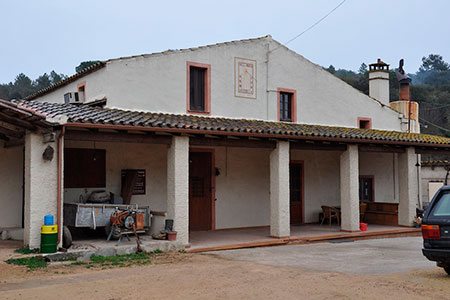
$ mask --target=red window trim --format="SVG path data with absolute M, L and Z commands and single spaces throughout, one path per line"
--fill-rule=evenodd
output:
M 80 83 L 77 86 L 77 92 L 80 92 L 81 89 L 83 89 L 84 95 L 84 102 L 86 102 L 86 81 L 84 81 Z
M 297 99 L 296 90 L 292 89 L 281 88 L 277 88 L 277 109 L 278 121 L 280 121 L 280 93 L 283 92 L 287 93 L 291 93 L 292 95 L 291 102 L 292 100 L 291 107 L 291 122 L 293 123 L 297 122 Z
M 357 127 L 360 128 L 362 127 L 360 125 L 361 121 L 367 121 L 369 125 L 369 127 L 367 128 L 363 128 L 366 129 L 372 129 L 372 119 L 370 118 L 358 117 L 357 120 Z
M 201 114 L 206 115 L 210 115 L 211 109 L 211 64 L 205 64 L 193 62 L 188 61 L 186 65 L 187 78 L 186 85 L 186 109 L 187 113 Z M 190 110 L 190 68 L 191 66 L 199 68 L 202 68 L 206 70 L 205 83 L 205 111 L 198 111 Z

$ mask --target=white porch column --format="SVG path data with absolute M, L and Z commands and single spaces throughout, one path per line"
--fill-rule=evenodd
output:
M 276 147 L 270 154 L 270 231 L 270 235 L 274 237 L 286 237 L 290 236 L 290 215 L 289 182 L 289 163 L 290 159 L 289 152 L 289 142 L 283 141 L 277 141 Z
M 58 152 L 57 141 L 48 143 L 43 143 L 43 135 L 27 132 L 25 139 L 25 158 L 24 162 L 25 172 L 25 205 L 24 228 L 24 244 L 30 246 L 30 248 L 40 248 L 40 231 L 41 227 L 44 223 L 44 215 L 53 215 L 55 223 L 57 222 L 57 192 Z M 49 146 L 53 148 L 54 154 L 52 160 L 46 160 L 42 157 L 45 150 Z
M 174 229 L 177 233 L 177 241 L 179 241 L 186 245 L 189 243 L 189 202 L 188 198 L 189 154 L 189 137 L 183 136 L 174 136 L 172 139 L 172 143 L 168 150 L 167 163 L 167 204 L 168 218 L 174 220 Z
M 341 230 L 346 231 L 359 231 L 359 170 L 358 145 L 348 145 L 347 150 L 340 155 L 340 182 L 341 204 Z
M 418 201 L 418 197 L 417 166 L 416 168 L 417 158 L 413 146 L 406 149 L 405 153 L 399 153 L 399 200 L 398 219 L 399 225 L 409 226 L 413 225 L 413 220 L 416 213 L 415 211 Z

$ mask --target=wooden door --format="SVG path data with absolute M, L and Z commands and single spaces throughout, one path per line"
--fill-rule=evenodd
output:
M 374 180 L 373 176 L 360 176 L 359 185 L 359 198 L 360 202 L 373 202 L 374 200 Z
M 190 152 L 189 157 L 189 227 L 190 231 L 211 230 L 212 228 L 212 152 Z
M 290 224 L 298 225 L 303 223 L 303 164 L 301 163 L 291 162 L 290 167 Z

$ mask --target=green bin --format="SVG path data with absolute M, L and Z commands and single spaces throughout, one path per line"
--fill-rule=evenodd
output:
M 40 252 L 43 253 L 57 253 L 58 235 L 57 225 L 42 225 L 41 228 L 41 247 Z

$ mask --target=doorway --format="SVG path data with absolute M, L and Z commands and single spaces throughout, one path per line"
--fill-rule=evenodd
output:
M 370 175 L 361 175 L 359 181 L 359 198 L 360 202 L 374 202 L 374 176 Z
M 303 173 L 304 175 L 303 161 L 291 161 L 290 166 L 289 175 L 290 173 L 290 225 L 299 225 L 304 223 L 304 202 L 303 198 L 304 194 Z
M 213 230 L 215 221 L 214 204 L 214 178 L 213 174 L 214 164 L 214 150 L 210 149 L 196 149 L 190 151 L 189 156 L 189 231 L 202 231 Z

